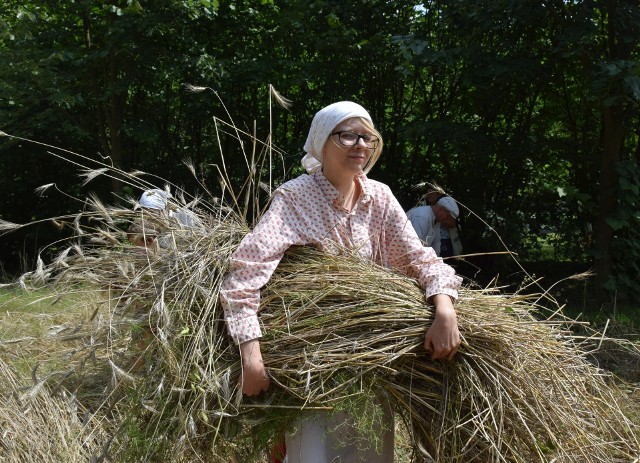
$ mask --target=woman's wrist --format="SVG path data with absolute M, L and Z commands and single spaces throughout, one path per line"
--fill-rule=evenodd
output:
M 259 338 L 254 339 L 240 344 L 240 348 L 241 356 L 244 362 L 250 362 L 257 358 L 262 358 L 260 349 Z
M 446 294 L 437 294 L 433 296 L 432 301 L 435 306 L 436 312 L 440 311 L 449 310 L 455 310 L 453 304 L 453 298 Z

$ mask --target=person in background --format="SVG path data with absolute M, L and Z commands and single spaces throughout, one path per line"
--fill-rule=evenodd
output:
M 455 200 L 436 187 L 430 187 L 425 196 L 427 203 L 408 210 L 407 215 L 420 239 L 433 248 L 439 257 L 451 257 L 462 253 L 462 245 L 457 230 L 457 220 L 459 216 L 459 209 Z
M 285 183 L 275 191 L 269 208 L 252 232 L 246 235 L 230 259 L 229 271 L 222 284 L 220 296 L 230 337 L 239 346 L 242 363 L 241 387 L 244 394 L 254 397 L 269 388 L 270 380 L 260 349 L 261 328 L 258 315 L 261 288 L 267 284 L 286 250 L 293 245 L 311 245 L 330 253 L 339 254 L 341 249 L 351 249 L 365 259 L 396 270 L 416 279 L 424 291 L 426 300 L 436 305 L 433 323 L 425 331 L 424 349 L 434 359 L 452 359 L 461 343 L 454 304 L 461 281 L 452 267 L 443 263 L 431 248 L 423 246 L 415 231 L 408 223 L 406 215 L 388 186 L 370 179 L 366 175 L 380 156 L 383 141 L 366 110 L 354 102 L 342 101 L 320 109 L 313 119 L 304 149 L 307 153 L 301 161 L 308 173 Z M 388 463 L 394 460 L 393 414 L 387 405 L 381 404 L 384 415 L 384 424 L 380 432 L 383 453 L 379 454 L 372 448 L 361 448 L 351 441 L 358 435 L 348 414 L 318 412 L 298 422 L 294 433 L 286 436 L 287 463 L 308 463 L 351 462 Z M 371 397 L 380 404 L 383 399 Z
M 132 244 L 150 249 L 155 249 L 158 245 L 164 248 L 161 235 L 165 230 L 166 226 L 162 224 L 161 216 L 164 214 L 171 219 L 174 219 L 180 226 L 190 228 L 203 226 L 195 214 L 182 208 L 177 207 L 168 201 L 172 198 L 171 194 L 166 191 L 157 188 L 144 191 L 141 196 L 135 209 L 141 209 L 142 215 L 131 223 L 127 231 L 127 238 Z
M 139 207 L 142 211 L 142 215 L 130 224 L 127 231 L 127 238 L 134 245 L 152 249 L 160 232 L 160 225 L 158 221 L 153 219 L 160 216 L 167 207 L 170 194 L 163 190 L 159 189 L 151 189 L 143 192 L 138 202 Z M 138 208 L 137 205 L 134 210 Z
M 436 201 L 436 203 L 431 206 L 437 221 L 440 225 L 439 229 L 440 239 L 440 252 L 438 255 L 442 257 L 452 257 L 461 253 L 461 242 L 459 250 L 455 248 L 453 240 L 460 241 L 457 231 L 457 220 L 459 216 L 459 209 L 454 199 L 449 196 L 443 196 Z
M 172 197 L 169 192 L 157 188 L 144 191 L 133 210 L 141 210 L 141 215 L 130 224 L 127 230 L 127 240 L 135 246 L 131 251 L 143 254 L 149 251 L 153 253 L 161 248 L 166 249 L 171 247 L 172 238 L 168 232 L 166 218 L 173 220 L 181 227 L 193 228 L 203 226 L 199 218 L 192 212 L 169 203 Z M 132 344 L 135 354 L 129 367 L 129 371 L 136 371 L 144 366 L 144 356 L 154 336 L 152 328 L 144 324 L 139 330 L 132 334 Z
M 456 217 L 455 224 L 452 224 L 450 220 L 440 228 L 440 234 L 441 250 L 438 255 L 442 257 L 450 257 L 462 254 L 462 245 L 458 231 L 459 220 L 458 222 L 459 212 L 457 205 L 454 204 L 447 208 L 455 213 Z M 437 204 L 439 199 L 443 198 L 448 196 L 443 189 L 434 183 L 429 185 L 425 198 L 429 205 L 433 206 Z

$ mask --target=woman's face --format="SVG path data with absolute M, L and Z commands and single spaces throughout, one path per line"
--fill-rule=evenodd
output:
M 342 175 L 346 173 L 357 175 L 363 170 L 370 158 L 374 150 L 366 147 L 365 142 L 362 138 L 357 138 L 357 143 L 353 146 L 346 146 L 341 143 L 338 135 L 331 135 L 325 143 L 323 151 L 323 172 L 327 175 Z M 353 132 L 359 135 L 369 135 L 374 136 L 365 126 L 361 120 L 357 118 L 352 118 L 344 121 L 339 124 L 333 129 L 331 133 L 341 132 L 345 131 Z

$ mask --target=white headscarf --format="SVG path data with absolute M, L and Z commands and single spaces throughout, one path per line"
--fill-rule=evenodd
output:
M 307 139 L 304 146 L 305 155 L 302 160 L 302 164 L 309 174 L 319 171 L 322 166 L 322 151 L 327 139 L 335 127 L 345 120 L 355 117 L 362 117 L 372 122 L 370 115 L 363 107 L 356 103 L 348 101 L 342 101 L 330 105 L 317 112 L 313 119 Z
M 144 192 L 138 201 L 141 206 L 149 209 L 160 210 L 164 210 L 166 207 L 171 196 L 170 194 L 160 189 L 151 189 Z

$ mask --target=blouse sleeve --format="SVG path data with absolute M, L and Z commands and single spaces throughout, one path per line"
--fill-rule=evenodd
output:
M 457 291 L 463 279 L 456 275 L 454 269 L 442 261 L 436 254 L 433 248 L 423 245 L 404 211 L 393 194 L 389 191 L 385 225 L 385 236 L 388 264 L 393 268 L 417 280 L 425 292 L 427 300 L 437 294 L 446 294 L 457 300 L 458 293 Z
M 302 244 L 300 238 L 293 225 L 296 208 L 291 205 L 292 198 L 277 189 L 270 207 L 253 231 L 245 236 L 231 257 L 229 270 L 222 284 L 220 296 L 229 335 L 239 344 L 261 337 L 262 333 L 257 315 L 260 303 L 260 289 L 268 282 L 287 249 L 292 245 Z

